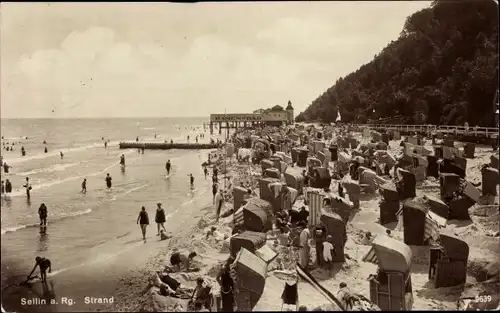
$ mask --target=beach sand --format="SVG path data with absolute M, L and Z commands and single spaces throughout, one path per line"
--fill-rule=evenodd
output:
M 230 236 L 232 216 L 221 218 L 217 225 L 214 220 L 214 208 L 209 199 L 206 206 L 199 210 L 193 209 L 193 213 L 184 222 L 183 226 L 177 225 L 173 238 L 157 251 L 153 247 L 148 251 L 142 251 L 137 263 L 138 267 L 129 271 L 129 275 L 121 280 L 115 294 L 115 303 L 106 309 L 118 311 L 185 311 L 187 301 L 161 296 L 147 288 L 149 279 L 154 272 L 161 270 L 167 265 L 170 253 L 176 249 L 180 251 L 196 251 L 199 256 L 196 261 L 201 270 L 197 273 L 176 273 L 171 275 L 180 281 L 183 287 L 194 287 L 196 278 L 203 277 L 214 287 L 214 294 L 219 290 L 214 278 L 220 265 L 228 256 L 228 245 L 224 243 L 224 237 Z M 500 256 L 499 238 L 490 235 L 498 231 L 499 211 L 492 206 L 485 209 L 476 204 L 470 211 L 472 222 L 449 221 L 447 228 L 468 243 L 470 248 L 467 283 L 463 287 L 435 288 L 428 282 L 428 247 L 413 247 L 412 276 L 414 304 L 412 310 L 454 310 L 458 299 L 462 296 L 474 296 L 482 292 L 491 293 L 499 290 L 498 280 L 491 282 L 478 282 L 484 274 L 485 264 L 490 264 L 491 268 L 498 269 Z M 348 240 L 345 247 L 346 263 L 336 264 L 332 276 L 320 269 L 312 270 L 312 274 L 322 285 L 335 294 L 339 287 L 339 282 L 346 282 L 351 291 L 370 298 L 368 276 L 376 272 L 376 265 L 360 261 L 370 247 L 360 244 L 365 231 L 370 231 L 375 235 L 384 235 L 386 227 L 393 229 L 393 237 L 402 241 L 403 232 L 395 228 L 397 223 L 382 226 L 376 222 L 379 215 L 378 203 L 380 196 L 363 195 L 360 210 L 351 215 L 352 219 L 348 225 Z M 275 260 L 270 264 L 264 292 L 253 311 L 280 311 L 282 302 L 280 297 L 286 281 L 293 282 L 296 278 L 291 261 L 285 269 L 279 266 Z M 333 309 L 332 305 L 309 284 L 301 282 L 299 286 L 299 304 L 307 306 L 310 310 L 317 307 Z M 468 160 L 467 171 L 467 180 L 474 182 L 481 181 L 480 166 L 488 162 L 493 150 L 486 147 L 477 147 L 475 159 Z M 417 187 L 417 196 L 428 194 L 439 196 L 439 182 L 430 178 Z M 208 227 L 213 225 L 217 227 L 215 235 L 207 239 L 205 233 Z M 260 166 L 250 165 L 245 171 L 251 171 L 256 178 L 260 173 Z M 399 142 L 391 141 L 390 152 L 399 151 Z M 242 171 L 242 166 L 228 166 L 233 171 L 231 175 L 238 177 L 234 171 Z M 233 203 L 226 203 L 223 212 L 231 207 Z M 332 181 L 332 190 L 336 191 L 336 181 Z M 294 206 L 300 206 L 303 201 L 299 199 Z

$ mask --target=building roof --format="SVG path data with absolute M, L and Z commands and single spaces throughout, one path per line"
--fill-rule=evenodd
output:
M 293 110 L 293 109 L 291 101 L 288 101 L 288 106 L 287 104 L 286 110 Z

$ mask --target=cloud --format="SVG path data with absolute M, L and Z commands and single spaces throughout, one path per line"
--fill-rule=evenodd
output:
M 266 11 L 255 6 L 248 10 L 249 16 L 237 17 L 231 14 L 207 17 L 195 10 L 193 6 L 185 6 L 186 20 L 179 19 L 181 7 L 171 8 L 167 15 L 177 20 L 164 24 L 159 8 L 150 8 L 151 18 L 136 26 L 123 26 L 123 19 L 130 19 L 138 14 L 127 5 L 122 8 L 123 17 L 103 25 L 96 16 L 86 21 L 77 14 L 82 8 L 71 11 L 69 6 L 51 13 L 45 19 L 41 9 L 32 11 L 30 21 L 35 20 L 27 30 L 11 16 L 6 27 L 2 27 L 1 106 L 2 117 L 22 116 L 27 117 L 49 116 L 58 117 L 153 116 L 206 116 L 210 113 L 227 111 L 244 112 L 292 101 L 297 111 L 302 110 L 338 78 L 347 74 L 370 60 L 389 41 L 397 37 L 406 15 L 414 9 L 407 8 L 396 17 L 380 21 L 380 14 L 370 9 L 366 18 L 359 18 L 364 14 L 361 9 L 350 15 L 340 7 L 347 5 L 342 2 L 332 18 L 321 9 L 314 11 L 312 4 L 291 14 L 282 13 L 287 7 Z M 57 34 L 51 37 L 50 20 L 59 16 Z M 104 20 L 111 21 L 114 11 L 101 9 L 101 14 L 107 14 Z M 80 26 L 63 26 L 62 17 Z M 36 39 L 28 40 L 38 24 L 45 25 L 36 31 Z M 44 34 L 48 37 L 45 43 L 38 38 Z M 177 23 L 183 32 L 173 31 Z M 18 34 L 19 45 L 14 34 Z

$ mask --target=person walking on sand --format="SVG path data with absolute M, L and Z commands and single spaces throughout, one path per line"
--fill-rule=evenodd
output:
M 145 240 L 146 242 L 146 233 L 147 227 L 149 224 L 149 217 L 147 212 L 144 206 L 142 206 L 142 207 L 137 220 L 137 224 L 139 224 L 142 232 L 144 242 Z
M 86 183 L 87 183 L 87 179 L 85 177 L 81 185 L 81 193 L 82 193 L 86 194 L 87 190 Z
M 26 181 L 25 185 L 22 186 L 26 188 L 26 191 L 27 199 L 30 200 L 30 192 L 32 189 L 32 187 L 30 183 L 29 182 L 29 177 L 26 177 Z
M 157 203 L 157 208 L 155 216 L 155 222 L 157 223 L 157 227 L 158 231 L 157 236 L 161 235 L 160 234 L 160 226 L 166 233 L 166 230 L 164 224 L 166 222 L 166 218 L 164 209 L 160 206 L 162 205 L 161 203 Z
M 218 191 L 215 197 L 216 214 L 216 218 L 215 222 L 217 223 L 219 219 L 221 211 L 221 210 L 223 203 L 223 198 L 221 192 L 222 191 Z
M 108 172 L 105 179 L 106 183 L 106 185 L 109 191 L 110 188 L 111 190 L 112 184 L 112 178 Z
M 40 226 L 46 226 L 47 222 L 47 216 L 48 214 L 46 205 L 43 203 L 39 206 L 38 212 L 40 220 Z

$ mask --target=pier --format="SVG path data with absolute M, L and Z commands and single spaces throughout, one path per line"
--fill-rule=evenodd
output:
M 215 149 L 219 146 L 216 144 L 188 143 L 168 143 L 134 142 L 119 142 L 119 149 L 137 149 L 160 150 L 166 150 L 175 149 L 190 150 L 211 149 Z

